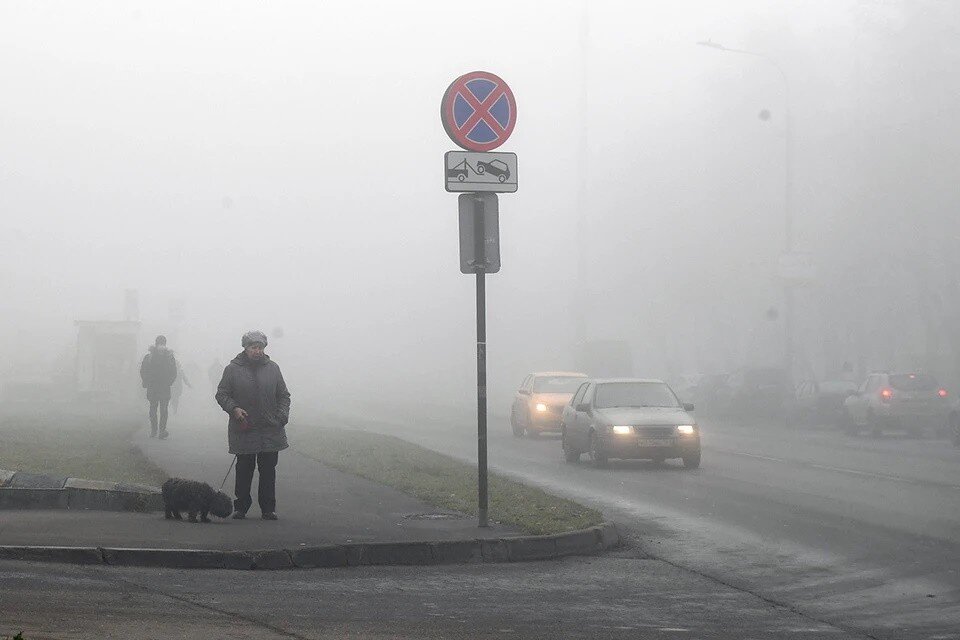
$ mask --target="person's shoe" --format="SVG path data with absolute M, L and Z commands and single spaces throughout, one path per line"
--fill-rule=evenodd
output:
M 261 514 L 261 519 L 266 520 L 270 520 L 274 521 L 278 520 L 278 515 L 274 512 L 267 512 Z
M 161 440 L 165 440 L 169 437 L 169 433 L 165 430 L 164 431 L 160 431 L 159 435 L 159 439 Z
M 235 519 L 240 520 L 245 519 L 246 516 L 244 512 L 239 511 L 235 511 L 232 515 L 232 519 Z
M 152 429 L 150 433 L 150 438 L 156 438 L 157 436 L 157 431 L 154 429 Z

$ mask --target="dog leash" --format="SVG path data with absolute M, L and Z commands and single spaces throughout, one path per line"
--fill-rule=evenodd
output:
M 234 458 L 235 459 L 233 459 L 229 468 L 222 482 L 218 491 L 221 491 L 230 473 L 233 468 L 238 456 L 236 454 Z

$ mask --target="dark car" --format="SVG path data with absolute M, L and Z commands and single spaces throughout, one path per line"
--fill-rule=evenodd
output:
M 827 380 L 823 381 L 808 380 L 797 383 L 794 398 L 788 403 L 787 412 L 787 424 L 792 426 L 805 424 L 812 425 L 840 425 L 843 421 L 845 399 L 857 392 L 857 383 L 845 380 Z
M 794 394 L 786 372 L 782 369 L 771 367 L 744 368 L 728 376 L 721 405 L 723 414 L 733 417 L 750 419 L 759 418 L 782 418 Z
M 622 378 L 590 380 L 582 384 L 564 410 L 561 419 L 562 448 L 567 462 L 576 463 L 583 453 L 588 453 L 595 466 L 604 466 L 609 458 L 632 459 L 649 459 L 659 462 L 672 458 L 681 458 L 686 468 L 697 468 L 701 461 L 700 428 L 690 413 L 694 405 L 683 405 L 668 385 L 660 380 Z
M 510 176 L 510 171 L 508 166 L 502 161 L 498 160 L 494 160 L 489 162 L 477 161 L 477 173 L 481 174 L 488 173 L 498 178 L 499 182 L 504 183 Z
M 730 394 L 727 382 L 729 375 L 724 373 L 703 375 L 699 380 L 695 389 L 692 400 L 698 407 L 698 412 L 707 413 L 715 413 L 721 410 L 729 400 Z

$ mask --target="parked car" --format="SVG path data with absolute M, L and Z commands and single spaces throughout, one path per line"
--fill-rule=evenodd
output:
M 806 380 L 798 383 L 795 388 L 795 393 L 787 407 L 787 424 L 792 426 L 804 424 L 819 425 L 832 425 L 841 423 L 844 410 L 844 403 L 847 398 L 856 393 L 857 389 L 856 383 L 845 380 L 828 380 L 820 382 L 813 380 Z
M 727 382 L 729 375 L 724 373 L 703 375 L 698 382 L 692 402 L 696 404 L 699 412 L 705 413 L 721 411 L 729 403 L 730 391 Z
M 719 401 L 721 413 L 730 416 L 740 418 L 782 418 L 793 394 L 788 375 L 783 369 L 772 367 L 743 368 L 727 377 L 723 396 Z
M 526 434 L 535 435 L 545 432 L 560 432 L 560 418 L 563 408 L 586 378 L 586 374 L 575 372 L 541 372 L 527 374 L 516 393 L 511 410 L 511 426 L 514 437 L 522 437 Z
M 875 435 L 880 435 L 884 430 L 893 429 L 899 430 L 904 429 L 916 436 L 920 435 L 924 428 L 931 427 L 939 431 L 951 425 L 954 406 L 946 389 L 941 387 L 935 377 L 929 374 L 910 372 L 901 373 L 877 372 L 869 375 L 856 392 L 844 402 L 844 429 L 850 434 L 856 434 L 862 429 L 868 429 Z
M 681 401 L 686 402 L 695 402 L 699 391 L 699 385 L 704 376 L 700 374 L 679 374 L 676 378 L 671 380 L 669 384 Z
M 595 466 L 604 466 L 610 458 L 633 459 L 649 459 L 659 462 L 672 458 L 681 458 L 686 468 L 697 468 L 701 462 L 700 429 L 692 415 L 693 405 L 681 403 L 670 387 L 660 380 L 622 378 L 593 380 L 582 383 L 563 412 L 561 420 L 562 448 L 567 462 L 576 463 L 583 453 L 588 453 Z

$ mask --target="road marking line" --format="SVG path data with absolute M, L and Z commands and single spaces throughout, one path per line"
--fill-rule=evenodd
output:
M 808 466 L 819 469 L 864 476 L 896 481 L 912 483 L 919 483 L 923 481 L 888 474 L 884 474 L 837 467 L 812 463 L 801 463 Z
M 952 489 L 960 489 L 960 485 L 940 481 L 906 477 L 894 475 L 826 465 L 800 460 L 792 460 L 722 449 L 711 448 L 706 449 L 709 451 L 769 461 L 794 464 L 799 466 L 853 475 L 911 484 L 919 486 L 929 486 Z
M 777 462 L 788 462 L 788 460 L 780 458 L 747 453 L 720 449 L 711 448 L 706 449 L 709 451 L 713 451 L 732 455 L 736 455 L 758 459 Z

